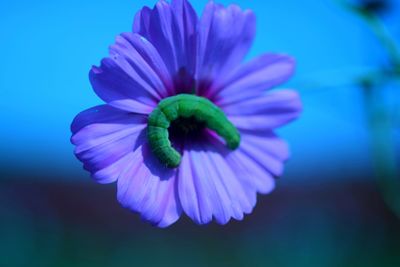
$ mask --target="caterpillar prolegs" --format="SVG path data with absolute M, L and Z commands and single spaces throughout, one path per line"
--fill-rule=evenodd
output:
M 151 150 L 162 164 L 169 168 L 175 168 L 179 166 L 181 160 L 181 156 L 177 150 L 173 148 L 169 139 L 169 128 L 173 122 L 181 118 L 194 118 L 197 122 L 202 123 L 208 128 L 214 131 L 225 140 L 227 147 L 232 150 L 236 149 L 240 143 L 240 134 L 233 124 L 227 119 L 223 111 L 206 98 L 189 94 L 180 94 L 163 99 L 152 112 L 149 116 L 148 121 L 147 136 Z

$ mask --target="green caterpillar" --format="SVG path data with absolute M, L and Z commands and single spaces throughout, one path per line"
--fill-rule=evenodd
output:
M 175 168 L 179 166 L 181 159 L 181 155 L 173 148 L 169 139 L 169 134 L 168 129 L 173 121 L 181 118 L 185 119 L 190 118 L 194 118 L 197 122 L 202 123 L 208 128 L 214 131 L 224 139 L 229 149 L 234 150 L 240 145 L 240 134 L 233 124 L 227 119 L 223 111 L 206 98 L 188 94 L 180 94 L 169 97 L 162 100 L 149 116 L 147 130 L 147 136 L 151 150 L 161 163 L 170 168 Z

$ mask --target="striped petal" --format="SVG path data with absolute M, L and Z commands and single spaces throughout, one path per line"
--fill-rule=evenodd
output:
M 282 176 L 284 162 L 289 158 L 289 150 L 286 142 L 279 138 L 272 131 L 266 130 L 268 131 L 241 131 L 241 143 L 239 148 L 232 153 L 227 155 L 226 159 L 232 166 L 236 166 L 235 173 L 240 173 L 240 176 L 244 178 L 244 180 L 246 176 L 248 180 L 259 193 L 269 193 L 274 187 L 274 177 Z
M 108 183 L 116 181 L 127 160 L 127 155 L 134 150 L 138 139 L 142 131 L 146 126 L 146 119 L 144 116 L 130 113 L 117 109 L 107 105 L 101 105 L 84 111 L 77 115 L 71 127 L 73 134 L 70 141 L 76 146 L 74 152 L 78 159 L 83 162 L 84 168 L 91 172 L 93 178 L 101 183 Z
M 284 125 L 297 118 L 300 114 L 302 110 L 302 105 L 298 93 L 292 90 L 279 90 L 275 91 L 272 91 L 254 98 L 249 98 L 233 104 L 222 107 L 229 119 L 237 128 L 245 130 L 262 130 L 273 129 Z
M 198 18 L 193 8 L 187 0 L 173 0 L 170 4 L 165 1 L 159 1 L 152 10 L 146 7 L 136 14 L 133 26 L 133 31 L 141 35 L 152 43 L 162 57 L 169 71 L 173 81 L 175 90 L 174 94 L 178 93 L 189 92 L 193 89 L 194 83 L 195 54 L 196 48 L 196 33 Z
M 214 94 L 212 84 L 217 82 L 228 74 L 239 65 L 247 53 L 253 41 L 255 34 L 255 16 L 253 12 L 248 10 L 243 11 L 236 5 L 231 5 L 226 8 L 213 2 L 209 2 L 206 7 L 200 20 L 198 29 L 196 70 L 197 90 L 197 94 L 207 97 Z
M 141 214 L 142 218 L 150 223 L 159 227 L 167 227 L 176 221 L 180 217 L 181 211 L 181 207 L 178 199 L 176 179 L 176 174 L 174 170 L 167 169 L 159 164 L 157 160 L 152 154 L 147 144 L 144 143 L 133 152 L 131 160 L 126 166 L 125 170 L 119 175 L 117 186 L 117 197 L 119 201 L 123 206 Z
M 225 160 L 223 154 L 227 152 L 225 147 L 218 141 L 211 138 L 208 142 L 193 144 L 188 144 L 185 148 L 181 165 L 179 168 L 178 182 L 179 196 L 183 210 L 191 218 L 198 224 L 204 224 L 209 222 L 214 218 L 220 224 L 226 224 L 232 218 L 239 220 L 243 218 L 244 213 L 250 213 L 255 203 L 255 191 L 254 187 L 248 187 L 242 183 L 230 166 Z
M 222 107 L 242 101 L 246 99 L 260 96 L 263 92 L 283 83 L 291 77 L 294 71 L 295 63 L 291 57 L 285 55 L 275 54 L 265 54 L 254 59 L 238 68 L 233 72 L 218 83 L 214 85 L 213 90 L 215 94 L 209 97 L 211 98 Z
M 102 60 L 100 67 L 93 67 L 89 75 L 93 88 L 97 95 L 112 106 L 132 112 L 144 114 L 148 114 L 161 99 L 169 95 L 173 90 L 172 79 L 163 60 L 158 52 L 152 44 L 138 34 L 129 33 L 125 33 L 116 37 L 116 43 L 110 47 L 110 57 Z

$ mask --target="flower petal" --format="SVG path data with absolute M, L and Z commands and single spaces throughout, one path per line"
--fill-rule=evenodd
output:
M 275 182 L 273 177 L 269 171 L 261 164 L 256 161 L 258 160 L 252 157 L 255 155 L 246 153 L 242 150 L 238 150 L 226 156 L 226 161 L 232 166 L 234 166 L 233 170 L 238 178 L 239 178 L 241 183 L 249 188 L 253 188 L 254 192 L 258 192 L 264 194 L 268 194 L 273 190 L 275 186 Z M 253 199 L 254 205 L 256 200 L 255 193 Z
M 165 1 L 159 1 L 152 10 L 144 9 L 137 15 L 134 24 L 134 31 L 139 33 L 153 44 L 163 59 L 169 71 L 174 83 L 175 94 L 180 93 L 188 93 L 192 91 L 194 86 L 195 51 L 196 47 L 196 32 L 198 17 L 191 5 L 187 0 L 174 0 L 170 5 Z
M 110 57 L 102 60 L 100 67 L 93 67 L 90 73 L 90 80 L 94 89 L 98 96 L 111 105 L 128 111 L 145 114 L 149 113 L 156 104 L 163 98 L 172 93 L 173 86 L 171 77 L 161 57 L 153 45 L 138 34 L 125 33 L 116 37 L 116 43 L 110 47 Z
M 237 177 L 234 166 L 229 165 L 225 158 L 227 154 L 232 153 L 224 145 L 217 140 L 210 138 L 209 141 L 209 146 L 213 146 L 216 150 L 216 153 L 208 153 L 208 160 L 204 161 L 206 165 L 208 165 L 207 169 L 210 170 L 211 178 L 214 182 L 217 189 L 221 195 L 225 194 L 223 192 L 225 189 L 227 196 L 227 202 L 229 207 L 231 207 L 231 215 L 234 219 L 241 220 L 243 217 L 243 213 L 247 214 L 251 212 L 255 204 L 256 196 L 254 188 L 249 186 L 244 183 L 241 183 L 241 178 Z
M 276 91 L 272 91 L 255 98 L 248 99 L 229 105 L 223 107 L 224 112 L 226 113 L 230 121 L 239 129 L 258 130 L 272 129 L 284 125 L 297 118 L 300 114 L 302 110 L 302 105 L 298 93 L 292 90 L 278 90 Z
M 290 56 L 275 54 L 266 54 L 252 60 L 238 68 L 237 70 L 230 75 L 226 76 L 225 80 L 215 85 L 214 89 L 213 89 L 216 94 L 210 97 L 222 107 L 249 98 L 256 97 L 266 90 L 270 89 L 284 82 L 293 74 L 295 66 L 295 61 Z
M 117 178 L 126 160 L 126 156 L 134 150 L 138 138 L 141 132 L 146 126 L 147 119 L 145 116 L 126 112 L 112 107 L 108 105 L 100 105 L 82 112 L 76 116 L 71 126 L 72 133 L 71 142 L 76 146 L 74 151 L 79 160 L 83 162 L 84 168 L 91 172 L 93 178 L 101 183 L 107 183 L 114 182 Z
M 248 10 L 243 11 L 236 5 L 231 5 L 226 8 L 213 2 L 209 2 L 206 7 L 200 20 L 198 30 L 198 35 L 196 71 L 196 80 L 198 80 L 197 91 L 198 94 L 206 97 L 213 94 L 210 84 L 215 82 L 222 77 L 224 77 L 241 62 L 247 53 L 253 41 L 255 34 L 255 16 L 253 12 Z
M 264 151 L 262 152 L 267 154 L 281 161 L 285 161 L 290 157 L 289 151 L 288 144 L 282 139 L 277 136 L 273 131 L 267 130 L 258 130 L 248 131 L 240 130 L 241 134 L 243 143 L 245 147 L 249 145 L 250 146 L 258 146 Z
M 141 214 L 142 218 L 159 227 L 166 227 L 175 222 L 180 217 L 181 209 L 177 194 L 176 185 L 176 171 L 168 169 L 160 165 L 156 158 L 152 154 L 147 144 L 145 143 L 136 149 L 132 154 L 132 159 L 118 178 L 117 186 L 118 190 L 117 196 L 119 201 L 123 206 Z
M 159 1 L 150 13 L 148 30 L 144 32 L 142 30 L 141 34 L 152 43 L 160 54 L 169 70 L 172 76 L 178 72 L 178 52 L 182 49 L 181 44 L 180 36 L 177 28 L 177 23 L 174 16 L 170 5 L 165 1 Z
M 149 42 L 139 35 L 130 33 L 125 33 L 116 38 L 116 44 L 110 47 L 111 54 L 115 56 L 121 56 L 129 65 L 125 69 L 136 82 L 153 97 L 158 101 L 167 96 L 167 90 L 164 89 L 166 85 L 170 87 L 172 86 L 168 81 L 170 78 L 167 72 L 165 74 L 165 65 L 163 65 L 160 57 L 155 49 L 150 49 L 153 47 Z M 164 84 L 159 75 L 161 74 L 167 84 Z M 153 61 L 147 62 L 150 60 L 155 60 Z
M 238 172 L 248 173 L 248 177 L 251 177 L 254 182 L 254 186 L 261 192 L 268 192 L 273 189 L 274 185 L 273 177 L 277 177 L 282 175 L 284 161 L 288 159 L 289 155 L 289 150 L 286 142 L 277 137 L 272 131 L 241 131 L 241 143 L 238 149 L 227 155 L 227 160 L 232 164 L 238 167 Z
M 113 59 L 106 58 L 102 60 L 100 67 L 93 66 L 89 74 L 90 81 L 95 92 L 98 96 L 110 105 L 120 109 L 136 113 L 145 114 L 149 114 L 157 103 L 146 90 L 143 90 L 131 76 L 124 71 L 122 67 L 117 64 Z
M 177 24 L 181 38 L 180 39 L 182 42 L 182 51 L 177 51 L 181 53 L 180 60 L 181 58 L 182 62 L 180 62 L 180 67 L 185 67 L 186 71 L 192 76 L 194 75 L 195 63 L 196 44 L 197 32 L 198 17 L 195 11 L 191 5 L 187 0 L 172 0 L 171 5 Z
M 172 78 L 163 60 L 160 55 L 156 49 L 148 40 L 144 38 L 140 35 L 131 33 L 124 33 L 120 35 L 127 40 L 137 53 L 141 54 L 139 60 L 137 63 L 138 65 L 143 67 L 147 73 L 147 75 L 151 75 L 148 80 L 154 80 L 154 87 L 157 91 L 159 95 L 163 98 L 173 93 L 174 87 L 172 82 Z M 141 61 L 142 58 L 145 62 Z M 159 82 L 162 81 L 162 84 Z
M 146 36 L 148 32 L 150 23 L 151 10 L 149 7 L 145 6 L 142 9 L 137 12 L 134 18 L 133 28 L 132 29 L 133 33 L 137 33 L 143 36 Z
M 224 159 L 219 149 L 222 149 L 224 154 L 227 150 L 221 143 L 211 141 L 203 144 L 188 144 L 185 149 L 179 171 L 178 181 L 179 195 L 182 207 L 186 214 L 198 224 L 204 224 L 209 222 L 214 217 L 219 224 L 226 224 L 232 217 L 239 220 L 243 219 L 243 213 L 250 213 L 255 203 L 255 192 L 254 188 L 244 187 L 240 182 L 231 168 Z
M 191 151 L 191 156 L 194 163 L 193 168 L 199 186 L 204 190 L 204 198 L 207 198 L 210 207 L 213 215 L 218 223 L 222 224 L 226 224 L 229 220 L 231 211 L 230 210 L 229 201 L 225 191 L 221 189 L 220 182 L 217 180 L 215 180 L 216 173 L 214 168 L 209 166 L 208 162 L 208 158 L 210 154 L 216 152 L 209 151 L 204 149 L 204 146 L 195 147 L 195 150 Z
M 178 182 L 178 187 L 181 204 L 186 214 L 198 224 L 204 224 L 209 223 L 212 219 L 213 211 L 212 204 L 212 200 L 207 190 L 208 188 L 208 184 L 204 179 L 201 168 L 199 168 L 200 162 L 196 161 L 199 156 L 199 152 L 194 144 L 187 143 L 185 146 L 185 150 L 182 156 L 182 161 L 179 167 Z
M 178 189 L 180 201 L 183 209 L 188 216 L 198 224 L 202 224 L 211 221 L 211 213 L 209 210 L 207 203 L 205 203 L 205 199 L 198 196 L 198 189 L 196 188 L 195 179 L 197 180 L 197 177 L 194 177 L 193 169 L 190 155 L 190 151 L 185 151 L 182 156 L 181 163 L 178 169 Z

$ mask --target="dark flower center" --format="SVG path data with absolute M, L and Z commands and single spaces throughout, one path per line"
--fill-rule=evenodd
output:
M 178 142 L 182 140 L 189 139 L 195 139 L 202 135 L 204 129 L 206 128 L 206 125 L 204 121 L 199 121 L 194 117 L 193 116 L 188 118 L 180 117 L 177 119 L 171 122 L 171 124 L 168 130 L 171 141 L 176 141 Z

